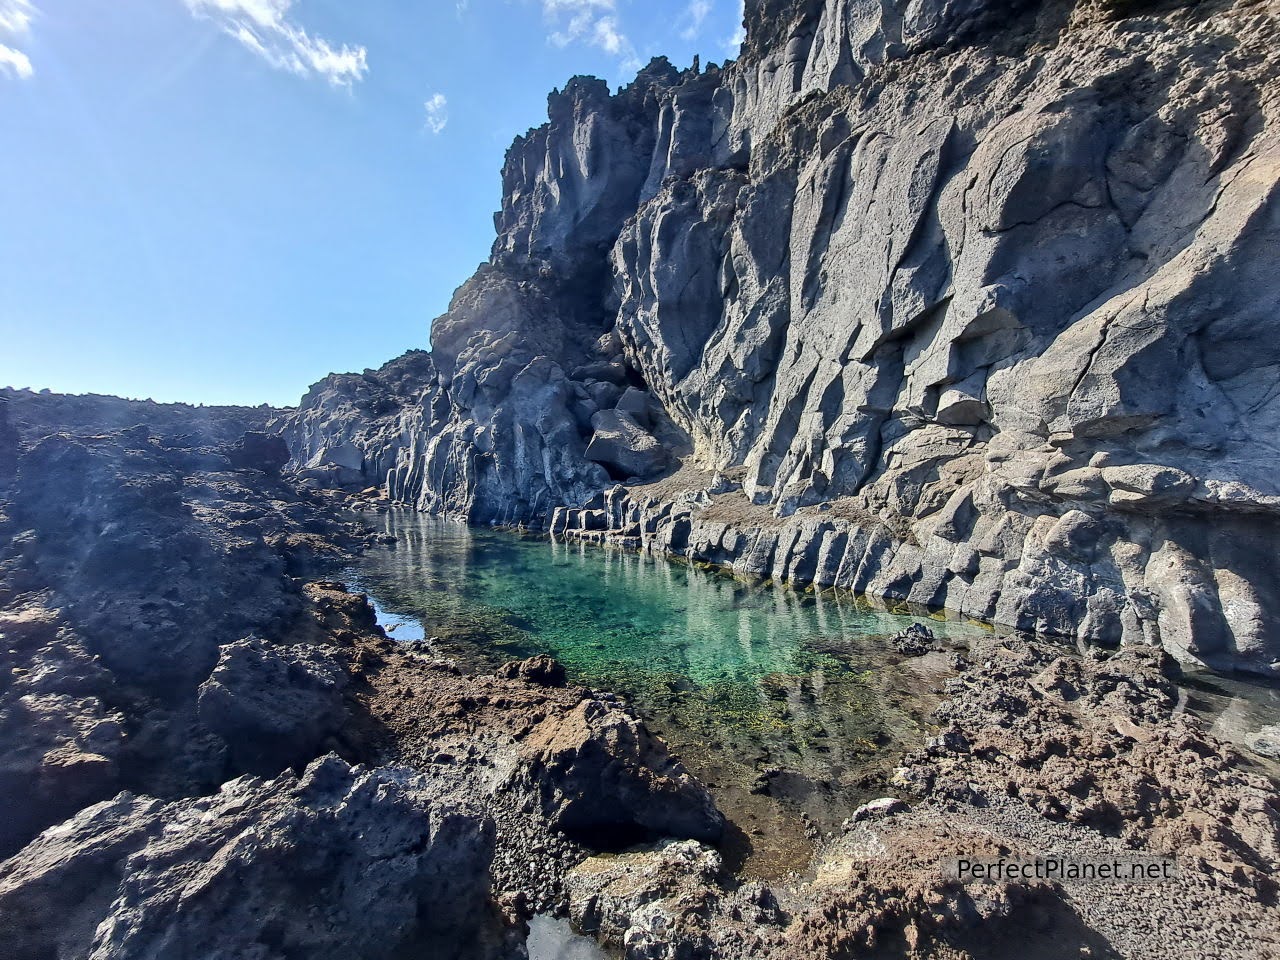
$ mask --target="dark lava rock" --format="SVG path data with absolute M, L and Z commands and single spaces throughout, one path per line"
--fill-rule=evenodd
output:
M 413 954 L 443 959 L 487 956 L 481 944 L 488 935 L 488 867 L 493 845 L 492 822 L 475 812 L 429 804 L 416 793 L 419 777 L 399 768 L 353 769 L 331 755 L 312 764 L 301 778 L 289 775 L 267 782 L 247 777 L 227 783 L 217 795 L 168 803 L 127 793 L 86 809 L 56 829 L 48 831 L 0 867 L 0 941 L 9 960 L 44 960 L 55 955 L 120 960 L 125 958 L 198 957 L 208 960 L 359 957 L 369 960 Z
M 921 656 L 936 649 L 936 637 L 929 628 L 919 623 L 914 623 L 891 638 L 891 643 L 898 652 L 908 656 Z
M 599 701 L 586 700 L 569 712 L 545 720 L 534 729 L 522 747 L 531 781 L 541 785 L 543 808 L 550 821 L 570 838 L 600 849 L 620 849 L 639 841 L 663 837 L 691 838 L 714 844 L 724 830 L 724 820 L 707 790 L 668 751 L 665 743 L 632 717 Z
M 504 664 L 497 672 L 497 676 L 506 679 L 517 679 L 542 686 L 556 688 L 564 687 L 567 682 L 565 668 L 553 658 L 546 655 L 540 655 L 521 661 L 514 661 Z
M 207 676 L 217 657 L 217 645 L 255 631 L 288 610 L 284 560 L 255 527 L 218 507 L 252 498 L 231 475 L 211 473 L 198 485 L 181 460 L 188 454 L 161 448 L 141 428 L 99 437 L 50 436 L 34 444 L 22 457 L 12 507 L 19 528 L 37 530 L 39 550 L 32 555 L 37 576 L 52 586 L 89 647 L 111 670 L 164 696 L 173 694 L 175 682 L 195 683 Z
M 225 452 L 232 467 L 236 469 L 256 469 L 273 476 L 278 476 L 291 457 L 288 447 L 281 435 L 251 431 L 246 433 Z
M 591 420 L 594 433 L 585 453 L 585 459 L 600 463 L 621 477 L 645 477 L 654 475 L 664 469 L 669 461 L 668 451 L 627 412 L 620 410 L 604 410 L 595 414 Z
M 320 648 L 308 645 L 278 646 L 251 638 L 222 647 L 216 668 L 199 689 L 199 717 L 202 723 L 227 741 L 235 769 L 263 775 L 274 775 L 287 766 L 303 764 L 315 756 L 326 739 L 341 730 L 346 716 L 342 694 L 349 678 L 341 663 Z

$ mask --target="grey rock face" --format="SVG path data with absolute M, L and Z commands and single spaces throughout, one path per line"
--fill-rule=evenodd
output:
M 208 789 L 245 770 L 238 758 L 271 775 L 329 749 L 318 741 L 333 698 L 318 700 L 308 726 L 306 705 L 287 670 L 250 669 L 239 659 L 216 691 L 230 698 L 223 713 L 205 711 L 234 741 L 234 752 L 197 717 L 198 688 L 219 661 L 219 648 L 249 634 L 275 637 L 306 604 L 296 577 L 316 552 L 364 542 L 364 532 L 342 523 L 270 473 L 280 462 L 280 438 L 245 428 L 263 425 L 269 411 L 227 408 L 218 412 L 93 397 L 66 397 L 9 391 L 11 422 L 21 437 L 15 473 L 0 495 L 0 819 L 0 858 L 6 857 L 47 827 L 124 789 L 171 797 Z M 278 764 L 264 768 L 250 754 L 273 738 L 288 741 Z M 157 416 L 157 424 L 110 431 L 110 425 L 144 414 Z M 300 754 L 310 739 L 317 751 Z M 298 722 L 285 723 L 280 707 Z
M 284 560 L 253 525 L 237 526 L 229 517 L 220 536 L 212 536 L 200 520 L 201 498 L 219 500 L 216 476 L 203 491 L 184 484 L 189 470 L 229 470 L 229 461 L 218 453 L 171 450 L 150 437 L 145 427 L 110 435 L 78 438 L 58 434 L 39 441 L 22 457 L 12 508 L 18 528 L 38 530 L 41 544 L 35 560 L 41 578 L 67 597 L 67 609 L 89 646 L 117 676 L 164 694 L 175 682 L 200 682 L 217 661 L 217 636 L 242 636 L 287 611 Z M 234 496 L 235 480 L 225 477 L 227 499 Z
M 476 813 L 427 803 L 415 796 L 415 774 L 388 768 L 361 772 L 331 757 L 314 762 L 300 779 L 289 775 L 265 782 L 247 777 L 227 783 L 216 796 L 167 803 L 126 793 L 86 809 L 56 829 L 48 831 L 0 867 L 0 925 L 8 956 L 21 960 L 47 956 L 48 944 L 57 943 L 59 957 L 105 960 L 167 956 L 223 958 L 342 957 L 392 957 L 408 947 L 441 958 L 485 956 L 480 944 L 487 919 L 488 865 L 493 843 L 492 824 Z
M 649 477 L 658 473 L 667 465 L 668 457 L 666 449 L 638 423 L 631 414 L 621 409 L 599 411 L 592 418 L 593 436 L 585 451 L 586 459 L 602 464 L 612 474 L 622 477 Z
M 783 573 L 963 610 L 988 619 L 1107 644 L 1160 644 L 1184 658 L 1260 669 L 1280 656 L 1280 598 L 1266 569 L 1280 529 L 1273 323 L 1280 290 L 1269 262 L 1279 240 L 1276 3 L 1172 4 L 977 0 L 761 0 L 747 4 L 748 39 L 737 63 L 679 74 L 658 63 L 616 98 L 579 81 L 553 102 L 551 124 L 517 142 L 508 160 L 496 251 L 433 328 L 432 371 L 374 416 L 318 413 L 349 387 L 341 377 L 315 388 L 287 429 L 302 440 L 300 463 L 329 443 L 353 440 L 364 453 L 363 481 L 386 485 L 396 499 L 478 520 L 548 524 L 555 507 L 578 508 L 632 466 L 661 469 L 658 456 L 623 465 L 614 456 L 627 415 L 676 459 L 703 472 L 738 471 L 744 492 L 714 514 L 742 516 L 724 536 L 806 544 Z M 633 507 L 676 517 L 659 537 L 663 550 L 745 561 L 666 488 L 653 506 L 638 492 Z M 654 397 L 652 425 L 623 405 L 627 386 Z M 842 520 L 809 538 L 804 511 L 826 505 Z M 635 539 L 628 526 L 607 527 L 616 539 Z
M 304 763 L 316 755 L 325 739 L 339 731 L 346 717 L 342 694 L 349 677 L 340 662 L 317 646 L 301 645 L 288 647 L 247 639 L 222 647 L 217 664 L 199 689 L 198 714 L 203 725 L 227 741 L 235 768 L 260 775 L 272 775 L 289 766 Z
M 109 673 L 85 649 L 77 636 L 53 612 L 37 607 L 6 610 L 0 617 L 0 630 L 6 649 L 2 658 L 5 680 L 0 682 L 0 805 L 6 813 L 0 820 L 0 859 L 10 854 L 46 826 L 70 815 L 81 807 L 118 791 L 127 718 L 105 701 L 113 683 Z

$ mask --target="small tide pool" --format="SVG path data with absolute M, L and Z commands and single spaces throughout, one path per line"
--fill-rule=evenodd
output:
M 988 628 L 970 621 L 881 607 L 851 595 L 815 594 L 764 582 L 745 582 L 714 570 L 602 547 L 559 544 L 506 531 L 476 529 L 398 510 L 379 519 L 396 543 L 370 551 L 345 574 L 353 587 L 368 593 L 393 638 L 427 641 L 436 652 L 479 670 L 544 652 L 564 663 L 572 682 L 622 694 L 712 791 L 733 825 L 725 854 L 745 873 L 769 878 L 805 868 L 814 835 L 835 828 L 860 803 L 886 792 L 886 781 L 904 752 L 921 742 L 941 685 L 951 670 L 947 652 L 911 659 L 895 653 L 887 639 L 913 622 L 925 622 L 941 639 L 957 641 Z

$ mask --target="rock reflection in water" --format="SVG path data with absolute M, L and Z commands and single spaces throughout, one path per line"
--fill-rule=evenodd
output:
M 886 637 L 923 618 L 939 637 L 960 640 L 984 628 L 970 622 L 891 610 L 851 596 L 805 593 L 763 582 L 744 582 L 710 570 L 605 548 L 560 544 L 500 531 L 476 530 L 406 512 L 385 516 L 386 532 L 396 537 L 396 545 L 371 551 L 348 576 L 374 598 L 383 616 L 407 624 L 391 635 L 411 636 L 413 620 L 436 651 L 480 669 L 545 651 L 563 662 L 573 682 L 621 693 L 711 787 L 735 828 L 728 855 L 760 876 L 801 867 L 807 858 L 806 834 L 833 829 L 862 801 L 879 793 L 901 754 L 923 737 L 923 719 L 935 701 L 934 692 L 949 671 L 948 653 L 903 659 L 886 642 Z

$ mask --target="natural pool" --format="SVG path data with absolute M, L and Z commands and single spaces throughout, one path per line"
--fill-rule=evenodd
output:
M 349 584 L 368 593 L 393 638 L 428 641 L 437 653 L 478 669 L 491 669 L 508 660 L 547 652 L 563 662 L 573 682 L 622 694 L 711 790 L 733 825 L 724 850 L 731 863 L 748 875 L 770 878 L 806 867 L 814 832 L 832 830 L 861 802 L 889 791 L 886 781 L 904 752 L 922 743 L 940 687 L 953 670 L 946 652 L 911 659 L 896 653 L 886 639 L 912 622 L 924 622 L 940 637 L 960 648 L 966 638 L 991 629 L 978 623 L 920 611 L 892 609 L 844 593 L 799 591 L 767 582 L 739 580 L 717 571 L 609 548 L 553 543 L 540 536 L 471 528 L 398 509 L 376 519 L 396 543 L 370 551 L 345 573 Z M 1280 776 L 1280 765 L 1253 755 L 1243 744 L 1249 733 L 1280 718 L 1280 692 L 1273 686 L 1209 674 L 1192 674 L 1186 678 L 1185 706 L 1264 772 Z
M 734 827 L 726 852 L 750 873 L 770 877 L 805 865 L 810 848 L 806 832 L 832 829 L 862 801 L 884 793 L 886 779 L 904 752 L 920 742 L 940 684 L 951 669 L 947 653 L 909 659 L 896 654 L 885 640 L 914 621 L 925 621 L 938 636 L 958 640 L 987 628 L 968 621 L 878 607 L 850 595 L 814 594 L 763 582 L 743 582 L 720 572 L 607 548 L 559 544 L 502 531 L 472 529 L 405 511 L 394 511 L 379 519 L 396 544 L 371 551 L 346 573 L 350 584 L 372 596 L 383 623 L 401 640 L 426 639 L 440 654 L 480 668 L 545 652 L 563 662 L 573 682 L 623 694 L 694 772 L 709 784 Z

